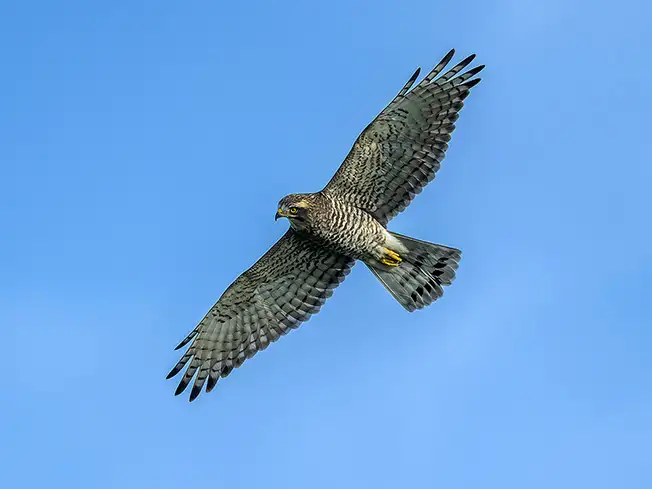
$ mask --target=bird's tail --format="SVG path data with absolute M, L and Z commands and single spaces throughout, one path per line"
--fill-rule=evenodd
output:
M 391 266 L 367 264 L 374 274 L 401 305 L 410 312 L 427 306 L 443 295 L 442 287 L 450 285 L 454 279 L 461 256 L 461 250 L 418 240 L 394 233 L 390 233 L 407 251 L 399 254 L 401 260 L 397 266 Z

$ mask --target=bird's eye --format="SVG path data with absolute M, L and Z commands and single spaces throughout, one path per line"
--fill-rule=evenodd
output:
M 290 214 L 295 215 L 298 213 L 298 208 L 296 207 L 290 207 L 289 210 Z

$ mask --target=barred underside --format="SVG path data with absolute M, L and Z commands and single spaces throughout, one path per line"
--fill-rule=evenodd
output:
M 332 201 L 332 216 L 323 218 L 310 238 L 291 229 L 257 262 L 231 285 L 199 324 L 176 348 L 191 345 L 167 377 L 173 377 L 186 367 L 176 392 L 180 394 L 193 382 L 190 400 L 196 399 L 205 384 L 207 392 L 212 390 L 219 379 L 316 313 L 349 272 L 356 258 L 363 258 L 372 252 L 390 219 L 403 210 L 435 175 L 443 159 L 460 110 L 470 90 L 481 79 L 473 77 L 484 67 L 480 66 L 459 75 L 475 57 L 469 56 L 445 73 L 440 74 L 454 55 L 452 50 L 422 81 L 412 88 L 419 74 L 418 69 L 394 99 L 360 135 L 343 163 L 321 194 Z M 423 307 L 441 296 L 442 288 L 453 280 L 460 256 L 457 250 L 427 243 L 427 252 L 416 251 L 393 271 L 373 270 L 389 290 L 408 310 Z
M 189 348 L 167 377 L 175 376 L 188 365 L 176 391 L 177 395 L 184 391 L 195 377 L 190 400 L 195 400 L 205 383 L 207 392 L 213 389 L 219 379 L 227 376 L 232 370 L 279 338 L 298 326 L 316 313 L 349 272 L 355 260 L 314 245 L 310 240 L 303 238 L 290 229 L 263 257 L 231 285 L 195 329 L 178 345 L 177 350 L 192 341 Z
M 395 98 L 363 132 L 358 138 L 342 165 L 325 188 L 324 192 L 364 209 L 385 225 L 408 205 L 411 201 L 435 176 L 444 157 L 464 100 L 469 94 L 471 88 L 479 82 L 481 78 L 472 78 L 485 67 L 479 66 L 459 75 L 458 74 L 474 60 L 474 55 L 469 56 L 442 75 L 438 77 L 455 53 L 452 49 L 442 60 L 420 83 L 410 90 L 420 73 L 418 69 Z

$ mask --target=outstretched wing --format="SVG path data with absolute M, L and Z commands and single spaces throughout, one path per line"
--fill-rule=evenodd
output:
M 404 209 L 411 201 L 435 175 L 443 159 L 460 110 L 471 88 L 479 82 L 481 78 L 472 78 L 485 66 L 479 66 L 464 73 L 458 74 L 474 60 L 475 55 L 471 55 L 443 74 L 439 76 L 454 54 L 452 49 L 442 60 L 420 83 L 410 90 L 419 75 L 419 68 L 393 100 L 360 135 L 341 166 L 323 191 L 336 197 L 347 201 L 367 211 L 384 224 Z
M 228 375 L 232 369 L 240 366 L 243 362 L 316 313 L 349 272 L 355 260 L 322 248 L 290 229 L 261 259 L 234 281 L 200 323 L 177 347 L 177 350 L 191 341 L 190 347 L 166 378 L 174 377 L 190 362 L 176 391 L 176 395 L 182 393 L 197 373 L 190 396 L 191 401 L 197 397 L 207 380 L 206 392 L 211 391 L 219 379 Z

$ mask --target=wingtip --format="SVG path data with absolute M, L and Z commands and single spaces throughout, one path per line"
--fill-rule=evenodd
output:
M 482 79 L 478 77 L 468 81 L 463 84 L 464 87 L 470 90 L 473 87 L 479 83 Z
M 168 380 L 172 378 L 178 374 L 181 369 L 178 364 L 167 374 L 166 379 Z
M 176 390 L 174 395 L 177 396 L 184 392 L 187 387 L 188 384 L 182 381 L 178 386 Z
M 219 379 L 218 377 L 209 376 L 207 381 L 206 392 L 208 393 L 212 391 L 216 385 Z
M 195 400 L 199 395 L 201 393 L 202 387 L 201 385 L 194 385 L 191 391 L 191 393 L 189 397 L 189 402 L 191 402 Z
M 421 67 L 417 67 L 415 71 L 410 78 L 406 84 L 406 86 L 411 86 L 416 80 L 419 76 L 421 71 Z
M 474 68 L 473 68 L 466 73 L 472 73 L 470 74 L 474 75 L 480 72 L 484 69 L 486 65 L 482 64 L 484 65 L 479 65 Z
M 199 332 L 199 328 L 201 327 L 201 323 L 187 335 L 175 348 L 175 350 L 177 350 L 185 346 L 186 345 L 196 337 Z
M 440 63 L 445 65 L 448 64 L 453 57 L 454 57 L 455 53 L 456 52 L 454 48 L 452 49 L 449 50 L 449 51 L 444 57 Z
M 469 65 L 475 58 L 476 56 L 475 54 L 471 54 L 458 63 L 456 65 L 454 69 L 456 68 L 459 70 L 463 69 Z
M 191 339 L 187 338 L 183 340 L 174 348 L 175 351 L 180 349 L 186 345 L 190 340 Z

